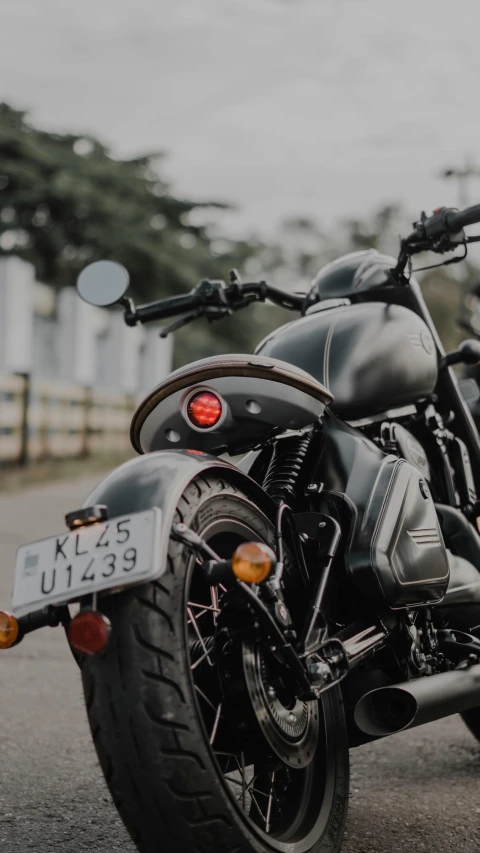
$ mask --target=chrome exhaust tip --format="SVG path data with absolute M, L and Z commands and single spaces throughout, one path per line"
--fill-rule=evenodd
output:
M 458 713 L 480 706 L 480 663 L 469 666 L 462 666 L 452 671 L 417 678 L 406 682 L 369 691 L 357 702 L 354 712 L 354 721 L 359 730 L 372 737 L 384 737 Z
M 413 696 L 399 685 L 391 687 L 379 688 L 368 693 L 360 699 L 355 708 L 354 719 L 357 726 L 362 732 L 374 737 L 385 737 L 399 732 L 411 727 L 418 710 L 418 706 Z

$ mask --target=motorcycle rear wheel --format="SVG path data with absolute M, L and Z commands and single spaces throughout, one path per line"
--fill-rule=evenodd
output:
M 228 733 L 243 727 L 222 719 L 221 691 L 217 687 L 219 665 L 213 659 L 212 638 L 220 590 L 208 588 L 191 552 L 180 543 L 171 540 L 167 572 L 159 580 L 103 599 L 101 609 L 112 621 L 112 637 L 104 654 L 83 661 L 82 674 L 87 710 L 95 746 L 112 798 L 140 853 L 315 853 L 336 853 L 340 850 L 347 814 L 349 782 L 348 743 L 340 689 L 327 690 L 319 703 L 307 703 L 317 722 L 317 739 L 307 765 L 293 770 L 294 750 L 289 765 L 273 754 L 269 743 L 239 752 L 229 751 Z M 182 521 L 202 535 L 223 556 L 231 554 L 240 540 L 255 539 L 274 544 L 273 524 L 241 492 L 222 478 L 198 476 L 188 487 L 178 503 L 176 521 Z M 291 730 L 276 733 L 288 747 Z M 293 706 L 284 699 L 286 713 Z M 284 707 L 275 699 L 277 709 Z

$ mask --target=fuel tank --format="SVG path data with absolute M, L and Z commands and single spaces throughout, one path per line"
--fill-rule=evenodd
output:
M 380 302 L 366 302 L 355 304 L 336 304 L 320 303 L 309 309 L 307 315 L 280 328 L 263 340 L 256 349 L 256 353 L 288 362 L 310 373 L 334 395 L 332 409 L 344 420 L 357 420 L 414 403 L 432 393 L 437 381 L 437 356 L 432 336 L 423 320 L 415 313 L 400 305 L 391 305 Z

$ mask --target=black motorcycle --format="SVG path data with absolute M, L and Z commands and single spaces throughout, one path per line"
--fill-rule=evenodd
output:
M 464 227 L 480 221 L 480 205 L 461 212 L 443 208 L 416 223 L 395 260 L 372 251 L 353 253 L 322 268 L 306 296 L 283 292 L 263 282 L 242 283 L 234 271 L 228 282 L 204 280 L 188 294 L 137 307 L 126 296 L 127 272 L 113 262 L 94 263 L 79 276 L 79 295 L 96 306 L 121 302 L 128 326 L 183 315 L 173 329 L 199 317 L 217 319 L 266 299 L 303 315 L 270 334 L 252 354 L 205 358 L 171 373 L 142 403 L 133 418 L 130 438 L 139 456 L 110 474 L 77 510 L 66 515 L 69 532 L 19 549 L 12 612 L 0 618 L 0 646 L 7 648 L 41 625 L 63 625 L 81 671 L 93 738 L 112 797 L 138 849 L 146 853 L 306 853 L 341 850 L 349 793 L 348 747 L 352 747 L 459 712 L 480 739 L 480 455 L 480 439 L 450 365 L 480 361 L 480 342 L 466 340 L 456 352 L 445 354 L 411 269 L 411 257 L 424 250 L 441 253 L 468 248 Z

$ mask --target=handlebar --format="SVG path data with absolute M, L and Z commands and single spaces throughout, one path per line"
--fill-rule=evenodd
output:
M 241 284 L 234 270 L 230 282 L 203 280 L 188 293 L 168 298 L 137 307 L 130 300 L 124 299 L 126 323 L 131 326 L 183 315 L 181 319 L 162 332 L 163 336 L 199 317 L 204 316 L 210 320 L 218 319 L 243 308 L 255 301 L 270 301 L 284 308 L 301 312 L 305 307 L 307 297 L 280 290 L 263 281 Z M 480 203 L 461 211 L 450 208 L 439 208 L 428 218 L 424 212 L 410 235 L 402 241 L 397 265 L 391 272 L 392 279 L 403 284 L 408 283 L 403 274 L 411 256 L 422 251 L 444 252 L 451 251 L 460 245 L 480 239 L 464 236 L 463 227 L 480 222 Z M 462 259 L 455 257 L 453 261 Z
M 480 222 L 480 205 L 477 204 L 458 212 L 452 211 L 448 211 L 445 216 L 445 221 L 449 231 L 455 233 L 461 230 L 466 226 Z
M 241 284 L 237 279 L 228 285 L 218 280 L 202 280 L 193 290 L 186 294 L 168 298 L 137 307 L 129 300 L 124 300 L 125 310 L 125 321 L 128 325 L 133 326 L 180 315 L 187 315 L 164 332 L 163 335 L 201 316 L 205 316 L 210 320 L 218 319 L 249 305 L 251 302 L 268 300 L 282 307 L 292 310 L 301 311 L 305 301 L 305 296 L 286 292 L 269 285 L 264 281 Z
M 125 314 L 125 320 L 127 324 L 133 326 L 140 323 L 144 324 L 153 321 L 160 320 L 179 315 L 184 313 L 190 309 L 197 307 L 197 300 L 194 290 L 189 293 L 164 299 L 160 301 L 150 303 L 132 309 L 130 305 Z
M 441 207 L 434 211 L 431 217 L 422 212 L 420 220 L 414 223 L 414 229 L 406 238 L 401 241 L 401 247 L 396 267 L 391 272 L 392 278 L 400 283 L 405 283 L 403 275 L 410 258 L 415 254 L 425 251 L 431 251 L 441 254 L 454 250 L 459 246 L 465 246 L 465 255 L 461 257 L 455 257 L 442 263 L 447 264 L 462 260 L 466 255 L 468 242 L 478 242 L 480 237 L 467 237 L 463 231 L 464 227 L 480 222 L 480 205 L 474 205 L 462 211 L 458 211 L 452 208 Z
M 296 310 L 301 311 L 305 302 L 305 296 L 287 292 L 263 282 L 256 282 L 239 285 L 242 295 L 255 294 L 258 301 L 265 301 L 266 299 L 279 306 L 291 310 Z

